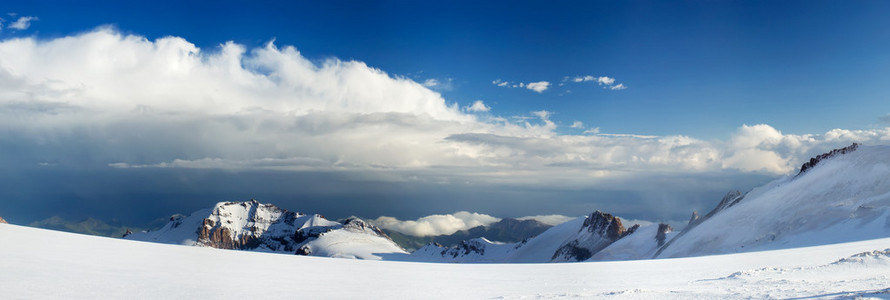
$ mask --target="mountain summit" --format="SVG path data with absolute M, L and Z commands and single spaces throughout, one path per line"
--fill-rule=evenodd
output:
M 171 216 L 169 223 L 157 231 L 133 233 L 124 237 L 125 239 L 226 249 L 246 250 L 320 256 L 368 259 L 381 259 L 377 254 L 406 253 L 378 228 L 358 218 L 349 218 L 341 223 L 328 220 L 317 214 L 309 215 L 298 212 L 291 212 L 271 204 L 264 204 L 254 200 L 244 202 L 223 202 L 216 204 L 213 208 L 200 210 L 187 217 L 180 215 Z

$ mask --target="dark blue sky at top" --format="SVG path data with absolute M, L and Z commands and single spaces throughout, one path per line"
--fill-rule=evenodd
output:
M 480 99 L 494 108 L 492 114 L 509 118 L 542 109 L 554 112 L 554 122 L 567 126 L 577 119 L 604 132 L 655 135 L 682 134 L 705 139 L 724 139 L 740 125 L 766 123 L 789 134 L 821 133 L 834 128 L 869 128 L 888 112 L 890 72 L 890 3 L 876 1 L 858 2 L 836 1 L 630 1 L 537 2 L 519 1 L 478 2 L 474 1 L 324 1 L 318 2 L 169 1 L 93 1 L 88 4 L 71 1 L 28 1 L 3 4 L 7 11 L 39 17 L 28 33 L 46 38 L 84 31 L 106 24 L 152 39 L 169 35 L 180 36 L 208 51 L 229 40 L 255 48 L 275 39 L 276 45 L 293 45 L 309 58 L 320 60 L 331 57 L 359 60 L 389 73 L 418 80 L 453 78 L 452 89 L 441 91 L 447 101 L 464 105 Z M 613 92 L 591 83 L 556 86 L 566 75 L 610 76 L 630 88 Z M 501 88 L 490 84 L 495 79 L 519 82 L 550 81 L 554 86 L 540 94 L 524 89 Z
M 582 130 L 567 127 L 577 120 L 604 133 L 655 135 L 680 134 L 706 140 L 726 140 L 740 125 L 766 123 L 786 133 L 819 134 L 834 128 L 863 129 L 875 127 L 890 108 L 890 1 L 868 1 L 378 1 L 18 1 L 0 0 L 0 12 L 39 17 L 26 31 L 1 30 L 0 37 L 33 36 L 47 40 L 108 25 L 150 39 L 178 35 L 208 52 L 229 41 L 257 48 L 274 39 L 277 46 L 293 45 L 313 61 L 331 58 L 361 61 L 395 76 L 409 77 L 417 81 L 452 79 L 452 88 L 440 91 L 446 101 L 463 106 L 482 99 L 497 117 L 528 116 L 531 111 L 550 110 L 562 133 L 581 134 Z M 577 215 L 600 209 L 632 218 L 686 219 L 691 208 L 707 210 L 730 188 L 747 189 L 773 178 L 759 174 L 696 174 L 722 183 L 699 191 L 666 188 L 638 192 L 623 190 L 536 190 L 519 188 L 451 190 L 434 185 L 420 186 L 358 182 L 327 174 L 260 172 L 233 173 L 197 170 L 76 170 L 20 172 L 0 169 L 0 198 L 43 202 L 31 205 L 0 205 L 9 220 L 34 220 L 57 214 L 73 218 L 91 216 L 145 221 L 173 213 L 187 213 L 218 201 L 256 198 L 301 211 L 326 213 L 333 217 L 393 215 L 402 219 L 463 210 L 513 217 L 537 213 Z M 590 82 L 559 85 L 565 76 L 610 76 L 629 88 L 610 91 Z M 551 88 L 539 94 L 527 89 L 497 87 L 491 83 L 496 79 L 517 82 L 550 81 Z M 658 178 L 663 186 L 697 178 Z M 415 199 L 428 199 L 424 205 L 404 205 Z M 354 189 L 346 190 L 336 182 L 348 182 Z

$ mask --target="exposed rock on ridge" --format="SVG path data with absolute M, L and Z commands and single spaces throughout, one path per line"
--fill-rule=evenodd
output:
M 860 144 L 854 143 L 851 145 L 843 148 L 835 149 L 812 158 L 801 166 L 798 176 L 803 173 L 816 166 L 820 162 L 825 159 L 844 154 L 857 150 Z

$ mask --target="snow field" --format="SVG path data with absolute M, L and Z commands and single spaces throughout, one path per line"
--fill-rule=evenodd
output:
M 567 297 L 656 299 L 720 298 L 867 297 L 890 297 L 890 249 L 890 238 L 813 247 L 722 255 L 670 259 L 555 264 L 442 264 L 340 259 L 226 250 L 142 242 L 73 234 L 4 224 L 0 225 L 0 297 L 7 299 L 158 299 L 213 298 L 218 299 L 273 298 L 388 298 L 471 298 L 556 298 Z

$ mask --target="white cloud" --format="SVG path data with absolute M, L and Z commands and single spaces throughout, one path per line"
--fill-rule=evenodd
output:
M 605 76 L 598 76 L 586 75 L 584 76 L 576 76 L 571 78 L 565 77 L 564 81 L 571 79 L 571 81 L 576 83 L 587 82 L 595 82 L 601 85 L 605 85 L 604 89 L 605 88 L 612 90 L 622 90 L 628 88 L 622 83 L 615 84 L 616 79 L 611 77 Z
M 552 214 L 554 215 L 542 215 L 528 216 L 517 218 L 519 220 L 528 220 L 532 219 L 548 225 L 554 226 L 570 221 L 579 217 L 572 217 L 561 215 Z
M 574 121 L 570 127 L 571 128 L 579 129 L 583 129 L 584 127 L 584 126 L 583 122 L 579 121 Z
M 537 82 L 532 82 L 527 84 L 526 87 L 530 90 L 540 93 L 544 92 L 545 91 L 549 88 L 550 84 L 550 82 L 544 81 L 541 81 Z
M 174 168 L 244 170 L 267 169 L 299 171 L 360 172 L 375 180 L 422 181 L 444 183 L 597 186 L 640 175 L 730 172 L 789 173 L 811 156 L 853 142 L 876 144 L 890 141 L 890 128 L 859 130 L 836 129 L 820 134 L 788 135 L 766 124 L 744 125 L 726 141 L 702 140 L 682 135 L 664 136 L 604 133 L 597 127 L 578 135 L 558 134 L 551 111 L 541 110 L 516 120 L 476 112 L 489 107 L 482 102 L 461 108 L 416 81 L 393 76 L 361 62 L 330 59 L 317 63 L 302 56 L 296 47 L 269 45 L 252 49 L 231 42 L 214 49 L 200 49 L 182 38 L 168 37 L 152 40 L 102 28 L 76 35 L 46 39 L 33 37 L 0 39 L 0 129 L 0 140 L 18 147 L 0 147 L 0 162 L 7 166 L 19 163 L 32 167 L 39 162 L 54 162 L 61 168 L 69 164 L 122 168 Z
M 423 81 L 422 85 L 430 89 L 438 91 L 450 91 L 454 89 L 453 82 L 453 78 L 446 78 L 440 79 L 434 78 L 430 78 Z
M 465 106 L 464 109 L 465 111 L 474 112 L 487 112 L 491 109 L 488 105 L 487 107 L 482 100 L 476 100 L 473 104 L 469 106 Z
M 547 81 L 542 81 L 526 83 L 522 82 L 515 83 L 515 82 L 504 81 L 500 79 L 495 79 L 497 80 L 492 81 L 492 84 L 500 87 L 519 88 L 526 88 L 535 92 L 542 93 L 550 87 L 551 83 Z
M 540 110 L 542 111 L 534 111 L 530 113 L 540 118 L 542 120 L 549 120 L 549 119 L 552 114 L 552 112 L 544 110 Z
M 586 134 L 598 134 L 600 133 L 600 129 L 599 127 L 595 127 L 584 131 L 583 133 Z
M 17 20 L 12 23 L 8 25 L 8 28 L 19 30 L 25 30 L 29 28 L 32 21 L 35 21 L 40 20 L 36 17 L 30 16 L 24 16 L 17 19 Z
M 601 76 L 596 79 L 599 84 L 609 85 L 610 86 L 614 84 L 615 80 L 616 79 L 609 77 L 605 76 Z
M 449 235 L 461 230 L 467 230 L 479 226 L 486 226 L 501 220 L 486 214 L 472 213 L 464 211 L 460 211 L 453 214 L 433 215 L 423 217 L 416 220 L 409 220 L 403 221 L 392 217 L 382 216 L 370 222 L 381 228 L 400 232 L 404 234 L 415 236 L 426 236 Z

